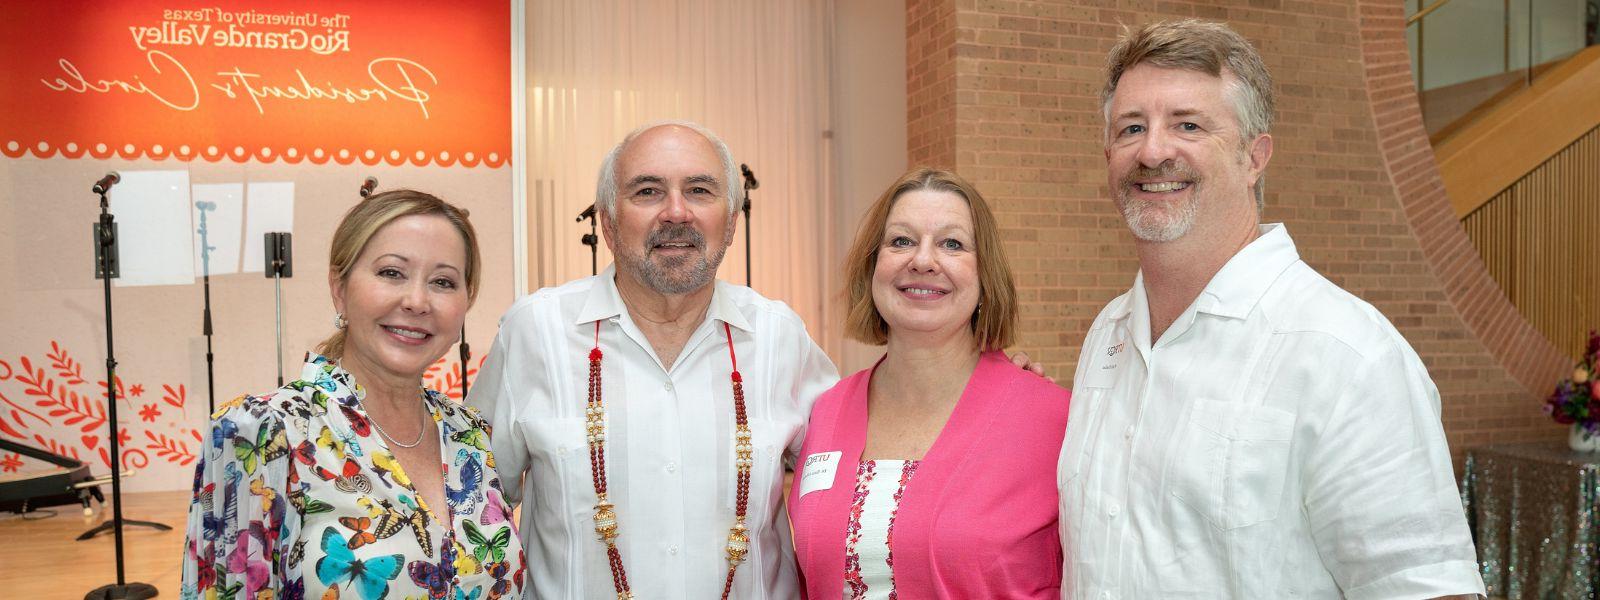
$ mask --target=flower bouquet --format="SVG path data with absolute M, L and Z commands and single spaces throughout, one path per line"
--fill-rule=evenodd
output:
M 1592 330 L 1583 355 L 1576 366 L 1570 378 L 1560 382 L 1547 400 L 1544 411 L 1558 423 L 1572 425 L 1569 443 L 1574 450 L 1595 452 L 1600 450 L 1600 374 L 1596 373 L 1597 363 L 1600 363 L 1600 335 Z

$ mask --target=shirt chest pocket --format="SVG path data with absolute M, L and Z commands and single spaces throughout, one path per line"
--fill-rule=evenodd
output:
M 1057 464 L 1057 487 L 1065 492 L 1069 483 L 1078 479 L 1088 459 L 1085 455 L 1088 449 L 1090 436 L 1099 431 L 1101 425 L 1098 421 L 1097 409 L 1104 400 L 1106 389 L 1100 388 L 1084 387 L 1077 390 L 1070 407 L 1067 426 Z
M 1179 434 L 1170 471 L 1172 494 L 1190 508 L 1200 513 L 1218 530 L 1230 530 L 1276 519 L 1282 504 L 1295 419 L 1292 413 L 1269 407 L 1197 399 L 1192 407 L 1189 420 Z
M 580 418 L 543 418 L 524 423 L 529 449 L 529 462 L 526 477 L 531 487 L 531 496 L 524 497 L 539 500 L 539 510 L 566 513 L 565 518 L 587 517 L 594 497 L 591 481 L 585 419 Z
M 747 490 L 747 515 L 752 528 L 759 527 L 762 522 L 769 499 L 781 498 L 783 479 L 774 475 L 782 472 L 781 459 L 785 441 L 778 439 L 781 431 L 777 428 L 764 422 L 751 421 L 751 451 L 750 479 Z M 737 503 L 737 488 L 736 465 L 730 465 L 726 471 L 727 475 L 718 474 L 719 487 L 724 489 L 722 496 L 724 508 L 731 512 L 736 511 Z

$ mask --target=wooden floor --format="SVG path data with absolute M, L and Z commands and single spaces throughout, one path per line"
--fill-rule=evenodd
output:
M 78 506 L 55 506 L 56 516 L 38 520 L 26 520 L 8 513 L 0 513 L 0 598 L 24 598 L 32 600 L 79 600 L 95 588 L 115 582 L 114 542 L 110 533 L 82 542 L 74 541 L 77 535 L 109 518 L 111 509 L 108 504 L 86 519 Z M 178 598 L 182 550 L 189 492 L 184 491 L 127 494 L 123 505 L 124 518 L 158 522 L 173 526 L 172 531 L 156 531 L 139 527 L 125 527 L 124 547 L 127 581 L 155 585 L 162 598 Z
M 0 513 L 0 597 L 46 600 L 77 600 L 98 587 L 116 582 L 114 540 L 109 532 L 82 542 L 74 540 L 79 534 L 110 518 L 111 506 L 106 504 L 89 517 L 84 517 L 80 506 L 74 505 L 52 507 L 57 516 L 35 520 L 39 513 L 31 513 L 28 519 L 9 513 Z M 124 494 L 123 518 L 157 522 L 173 527 L 169 532 L 127 525 L 124 529 L 125 581 L 151 584 L 157 588 L 161 598 L 178 598 L 182 550 L 189 492 L 184 491 Z

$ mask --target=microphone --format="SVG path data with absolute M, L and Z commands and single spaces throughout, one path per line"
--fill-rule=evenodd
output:
M 195 204 L 197 209 L 201 211 L 208 211 L 216 209 L 216 203 L 209 201 L 197 201 Z
M 106 194 L 112 186 L 120 181 L 120 174 L 115 171 L 110 171 L 93 185 L 92 189 L 92 193 L 97 194 Z
M 745 190 L 751 190 L 758 189 L 760 185 L 747 164 L 741 163 L 740 168 L 745 181 Z
M 585 208 L 576 219 L 576 221 L 580 222 L 595 216 L 596 212 L 596 204 L 592 204 Z
M 378 180 L 372 176 L 367 176 L 360 188 L 359 192 L 360 198 L 366 198 L 370 196 L 378 185 Z

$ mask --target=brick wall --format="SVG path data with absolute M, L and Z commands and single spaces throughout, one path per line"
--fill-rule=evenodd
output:
M 1137 263 L 1130 237 L 1107 196 L 1098 100 L 1104 56 L 1124 25 L 1191 16 L 1228 22 L 1258 46 L 1278 83 L 1276 151 L 1268 173 L 1266 222 L 1286 222 L 1308 264 L 1385 312 L 1422 356 L 1443 395 L 1445 429 L 1458 461 L 1464 448 L 1489 442 L 1554 438 L 1565 434 L 1538 411 L 1541 400 L 1567 361 L 1520 318 L 1485 272 L 1448 206 L 1421 123 L 1403 40 L 1404 14 L 1399 0 L 1321 1 L 1257 0 L 1241 3 L 1142 1 L 1065 3 L 1015 0 L 911 0 L 907 2 L 908 148 L 910 163 L 953 166 L 982 189 L 997 211 L 1021 290 L 1024 331 L 1017 346 L 1039 356 L 1054 375 L 1070 378 L 1084 333 L 1100 307 L 1130 286 Z
M 940 0 L 906 0 L 907 72 L 907 142 L 911 164 L 950 168 L 956 164 L 954 150 L 956 143 L 955 120 L 956 87 L 955 64 L 950 50 L 955 38 L 955 4 Z

